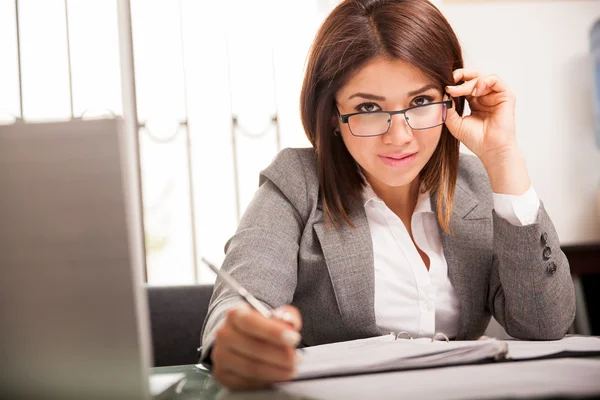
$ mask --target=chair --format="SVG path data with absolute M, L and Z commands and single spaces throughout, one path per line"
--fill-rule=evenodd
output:
M 197 349 L 201 344 L 201 333 L 202 325 L 207 313 L 210 299 L 213 289 L 213 285 L 196 285 L 192 286 L 174 286 L 168 287 L 146 286 L 147 290 L 154 359 L 154 367 L 166 366 L 196 364 L 198 359 Z

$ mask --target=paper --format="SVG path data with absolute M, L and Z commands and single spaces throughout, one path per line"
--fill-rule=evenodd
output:
M 560 340 L 554 341 L 525 341 L 511 340 L 507 341 L 509 348 L 508 357 L 516 360 L 523 359 L 538 358 L 565 352 L 572 353 L 597 353 L 600 355 L 600 337 L 574 336 L 568 336 Z
M 507 347 L 505 343 L 496 340 L 474 341 L 458 341 L 454 342 L 438 341 L 433 342 L 429 339 L 418 339 L 414 340 L 402 339 L 394 340 L 393 335 L 384 336 L 313 347 L 305 348 L 302 354 L 303 361 L 298 365 L 298 375 L 296 379 L 305 379 L 326 376 L 366 373 L 390 370 L 408 369 L 478 362 L 486 359 L 503 358 L 507 351 Z
M 463 399 L 557 397 L 583 397 L 600 395 L 600 360 L 575 358 L 540 360 L 524 362 L 509 362 L 407 371 L 403 371 L 291 382 L 278 384 L 277 388 L 287 394 L 316 399 L 383 399 Z
M 406 339 L 395 340 L 393 335 L 382 336 L 305 348 L 302 354 L 303 361 L 298 365 L 298 380 L 332 376 L 369 373 L 394 370 L 413 369 L 475 363 L 487 360 L 500 360 L 506 357 L 514 360 L 533 359 L 557 355 L 596 354 L 600 355 L 600 337 L 569 336 L 557 341 L 501 341 L 493 339 L 474 341 L 432 341 L 426 338 L 410 340 Z

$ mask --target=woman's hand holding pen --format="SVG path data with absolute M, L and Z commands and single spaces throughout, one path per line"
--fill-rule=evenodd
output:
M 213 365 L 212 375 L 220 384 L 231 389 L 260 389 L 268 387 L 275 382 L 292 379 L 295 375 L 297 361 L 296 348 L 301 338 L 299 332 L 302 325 L 302 320 L 299 311 L 293 306 L 284 306 L 275 310 L 272 319 L 267 319 L 246 304 L 242 302 L 240 306 L 229 310 L 223 325 L 217 332 L 211 356 Z
M 451 133 L 481 160 L 488 174 L 494 193 L 521 195 L 526 192 L 531 185 L 526 167 L 524 158 L 519 150 L 517 145 L 515 123 L 515 96 L 510 90 L 504 81 L 495 75 L 483 76 L 476 70 L 464 69 L 457 69 L 453 73 L 456 86 L 446 86 L 446 92 L 453 97 L 465 96 L 471 110 L 471 115 L 462 118 L 457 112 L 454 107 L 448 110 L 446 125 Z

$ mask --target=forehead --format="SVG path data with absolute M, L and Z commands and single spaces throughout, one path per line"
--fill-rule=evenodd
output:
M 345 85 L 340 89 L 336 95 L 337 101 L 343 101 L 356 92 L 362 92 L 379 95 L 388 98 L 395 96 L 405 96 L 409 92 L 435 82 L 420 70 L 407 62 L 400 60 L 381 57 L 376 57 L 370 61 L 355 73 Z

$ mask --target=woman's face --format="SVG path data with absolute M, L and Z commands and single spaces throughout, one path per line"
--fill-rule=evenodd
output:
M 410 184 L 418 175 L 435 151 L 441 135 L 443 125 L 423 130 L 411 130 L 407 123 L 403 114 L 392 115 L 392 122 L 387 133 L 379 136 L 365 137 L 357 137 L 351 133 L 349 124 L 343 123 L 337 118 L 337 127 L 348 150 L 354 159 L 360 166 L 366 178 L 371 184 L 384 185 L 390 187 L 397 187 Z M 341 115 L 359 112 L 393 111 L 444 100 L 441 87 L 417 69 L 406 62 L 379 57 L 372 60 L 352 77 L 350 81 L 336 93 L 336 104 Z M 355 134 L 359 127 L 350 119 Z M 363 127 L 375 124 L 369 122 Z

